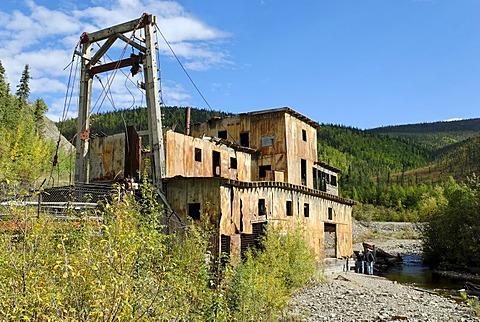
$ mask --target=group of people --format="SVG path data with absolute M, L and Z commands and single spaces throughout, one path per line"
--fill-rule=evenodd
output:
M 369 249 L 367 248 L 365 252 L 361 251 L 357 252 L 356 253 L 355 272 L 364 274 L 373 275 L 373 267 L 375 259 L 373 252 Z

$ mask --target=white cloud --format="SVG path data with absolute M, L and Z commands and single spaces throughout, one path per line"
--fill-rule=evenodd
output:
M 460 121 L 464 119 L 461 118 L 451 118 L 449 119 L 443 121 L 445 122 Z
M 165 82 L 162 86 L 163 98 L 163 102 L 168 106 L 185 106 L 189 105 L 189 101 L 191 97 L 183 87 L 179 84 L 172 82 Z
M 30 86 L 31 91 L 36 93 L 41 94 L 45 93 L 50 95 L 52 92 L 65 93 L 66 89 L 66 87 L 65 83 L 60 81 L 56 79 L 55 79 L 43 77 L 39 78 L 36 78 L 32 79 Z
M 31 78 L 31 100 L 43 95 L 49 107 L 48 115 L 55 120 L 60 119 L 63 108 L 65 92 L 70 69 L 63 70 L 71 61 L 74 48 L 83 32 L 91 32 L 124 22 L 139 18 L 144 11 L 156 15 L 159 28 L 187 69 L 199 71 L 228 66 L 232 64 L 229 54 L 219 46 L 230 34 L 210 26 L 190 13 L 180 3 L 173 1 L 139 0 L 116 0 L 90 1 L 90 8 L 83 3 L 79 5 L 72 1 L 54 7 L 37 0 L 27 0 L 25 9 L 4 12 L 0 8 L 0 23 L 3 27 L 0 31 L 0 59 L 6 70 L 8 80 L 14 93 L 25 64 L 29 64 Z M 129 108 L 132 103 L 140 105 L 143 98 L 141 93 L 131 84 L 125 87 L 125 76 L 118 71 L 118 79 L 113 82 L 111 90 L 117 108 Z M 163 84 L 164 103 L 174 105 L 187 105 L 191 97 L 181 85 L 173 83 Z M 161 55 L 172 55 L 159 34 L 158 35 Z M 94 80 L 96 90 L 102 87 Z M 77 111 L 70 111 L 69 116 L 75 115 Z M 115 48 L 123 48 L 121 41 Z M 74 86 L 78 87 L 78 77 Z M 120 57 L 112 57 L 113 61 Z M 134 93 L 133 98 L 129 91 Z M 105 105 L 110 104 L 105 100 Z

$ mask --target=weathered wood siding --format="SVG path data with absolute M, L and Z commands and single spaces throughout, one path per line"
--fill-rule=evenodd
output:
M 335 256 L 339 258 L 352 255 L 352 247 L 351 204 L 345 203 L 342 199 L 334 200 L 327 199 L 314 193 L 306 193 L 292 185 L 265 184 L 263 185 L 249 184 L 217 178 L 213 179 L 209 178 L 201 179 L 176 178 L 168 181 L 167 186 L 167 197 L 171 205 L 184 221 L 188 219 L 188 203 L 201 203 L 201 218 L 218 226 L 218 234 L 231 236 L 230 243 L 231 258 L 237 261 L 240 256 L 240 241 L 239 234 L 252 234 L 252 224 L 260 222 L 267 222 L 287 229 L 298 227 L 304 229 L 305 237 L 318 258 L 323 258 L 325 254 L 324 226 L 325 222 L 336 225 Z M 266 215 L 262 216 L 259 213 L 259 199 L 265 199 Z M 291 216 L 287 215 L 286 205 L 289 200 L 293 206 Z M 305 204 L 308 204 L 308 217 L 305 217 Z M 330 207 L 332 216 L 328 218 Z
M 288 178 L 288 182 L 294 184 L 299 185 L 303 184 L 310 188 L 313 188 L 313 179 L 312 170 L 317 159 L 317 136 L 316 129 L 303 121 L 296 118 L 289 114 L 285 114 L 285 126 L 287 131 L 286 136 L 286 147 L 288 152 L 287 156 L 288 162 L 287 168 Z M 302 183 L 301 170 L 301 159 L 306 160 L 306 182 Z M 305 141 L 303 131 L 305 131 Z
M 223 178 L 242 181 L 252 181 L 252 168 L 256 168 L 256 161 L 254 155 L 244 152 L 236 151 L 235 149 L 198 138 L 193 137 L 171 131 L 166 131 L 165 136 L 166 162 L 166 177 L 169 178 L 177 176 L 188 177 L 214 177 L 212 152 L 215 151 L 220 153 L 220 171 L 219 176 Z M 199 149 L 201 154 L 201 161 L 195 161 L 195 149 Z M 231 167 L 231 158 L 236 159 L 236 169 Z

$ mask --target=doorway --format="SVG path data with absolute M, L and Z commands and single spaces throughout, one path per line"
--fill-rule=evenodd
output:
M 336 224 L 328 223 L 324 223 L 324 250 L 325 258 L 336 258 L 337 256 L 337 243 L 336 228 Z

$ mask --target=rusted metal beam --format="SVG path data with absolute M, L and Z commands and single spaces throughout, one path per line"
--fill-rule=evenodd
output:
M 124 68 L 125 67 L 132 66 L 134 62 L 132 58 L 128 58 L 121 60 L 112 62 L 97 66 L 91 68 L 89 73 L 91 77 L 92 76 L 96 75 L 96 74 L 116 69 Z

